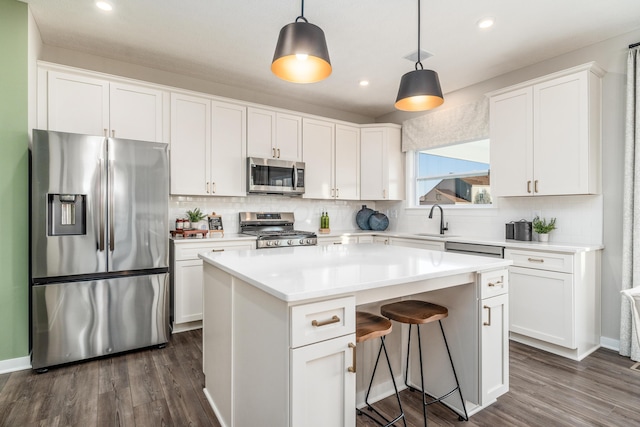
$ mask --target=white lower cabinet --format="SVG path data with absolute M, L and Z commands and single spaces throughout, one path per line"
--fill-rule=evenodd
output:
M 510 302 L 509 327 L 511 339 L 572 359 L 581 360 L 599 347 L 601 327 L 600 318 L 600 251 L 568 253 L 506 249 L 504 258 L 513 260 L 515 264 L 510 269 Z
M 330 245 L 351 244 L 355 244 L 359 243 L 359 238 L 356 236 L 346 236 L 348 235 L 341 236 L 323 237 L 319 235 L 317 241 L 319 245 Z
M 440 251 L 444 251 L 444 242 L 427 241 L 427 240 L 412 239 L 404 238 L 390 237 L 388 244 L 394 246 L 400 246 L 431 250 Z
M 356 375 L 347 369 L 353 366 L 355 350 L 355 333 L 298 348 L 291 349 L 291 426 L 318 427 L 334 426 L 355 427 L 355 417 Z
M 479 325 L 480 331 L 479 335 L 480 375 L 480 404 L 486 406 L 509 390 L 509 310 L 510 274 L 506 269 L 479 274 L 480 295 L 479 306 L 480 320 Z
M 219 252 L 227 250 L 255 249 L 255 241 L 251 240 L 245 241 L 213 242 L 209 241 L 176 243 L 172 239 L 171 250 L 171 260 L 172 272 L 171 276 L 172 294 L 172 306 L 173 310 L 172 323 L 173 333 L 201 327 L 203 315 L 202 297 L 203 285 L 203 262 L 197 255 L 202 252 Z

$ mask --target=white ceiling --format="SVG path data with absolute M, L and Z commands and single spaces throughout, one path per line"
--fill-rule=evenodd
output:
M 108 13 L 95 8 L 94 0 L 22 0 L 29 3 L 45 44 L 57 46 L 178 73 L 343 110 L 375 118 L 392 111 L 400 79 L 403 74 L 414 69 L 414 64 L 403 57 L 417 50 L 417 0 L 306 0 L 305 18 L 324 29 L 333 67 L 333 75 L 321 82 L 304 85 L 288 83 L 277 79 L 269 69 L 280 28 L 300 15 L 300 0 L 111 0 L 115 9 Z M 423 61 L 425 68 L 437 70 L 446 98 L 446 93 L 636 29 L 640 27 L 640 0 L 422 0 L 422 28 L 421 47 L 435 56 Z M 475 22 L 487 15 L 495 17 L 494 28 L 479 31 Z M 362 78 L 371 81 L 369 87 L 360 87 L 358 83 Z

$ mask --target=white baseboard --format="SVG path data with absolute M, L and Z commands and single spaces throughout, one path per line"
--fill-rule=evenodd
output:
M 620 348 L 620 344 L 619 340 L 614 339 L 602 336 L 601 335 L 600 341 L 601 347 L 619 352 Z
M 0 360 L 0 374 L 8 373 L 32 368 L 29 355 L 24 357 L 4 360 Z

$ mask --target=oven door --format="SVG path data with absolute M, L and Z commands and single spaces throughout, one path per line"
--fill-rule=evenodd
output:
M 299 195 L 304 194 L 304 178 L 305 166 L 304 162 L 298 162 L 273 159 L 266 159 L 250 157 L 247 164 L 247 193 L 263 193 L 276 194 Z

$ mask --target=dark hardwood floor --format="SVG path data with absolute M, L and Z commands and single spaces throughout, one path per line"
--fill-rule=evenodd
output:
M 0 426 L 22 427 L 29 426 L 220 426 L 202 391 L 204 377 L 201 368 L 201 330 L 173 335 L 167 348 L 143 350 L 113 357 L 52 369 L 46 374 L 36 374 L 29 370 L 0 375 Z M 612 351 L 601 349 L 581 362 L 575 362 L 511 342 L 510 391 L 488 408 L 471 417 L 469 422 L 459 422 L 453 414 L 439 405 L 429 406 L 429 426 L 435 426 L 640 426 L 640 371 L 630 370 L 632 362 Z M 423 426 L 419 394 L 403 390 L 401 395 L 409 426 Z M 380 411 L 396 412 L 395 398 L 391 397 L 375 404 Z M 375 426 L 366 417 L 358 416 L 357 427 Z

